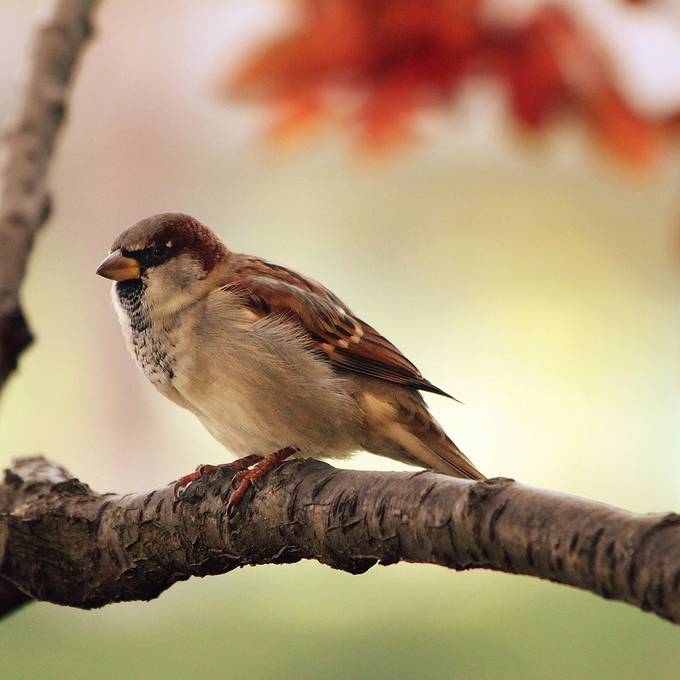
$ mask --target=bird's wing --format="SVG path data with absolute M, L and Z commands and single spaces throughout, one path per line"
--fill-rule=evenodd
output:
M 221 281 L 223 287 L 240 295 L 247 306 L 260 318 L 275 314 L 288 319 L 302 327 L 314 346 L 323 352 L 335 367 L 398 384 L 454 398 L 424 378 L 416 367 L 392 344 L 369 325 L 358 318 L 331 292 L 315 280 L 288 269 L 251 256 L 232 256 L 236 261 L 231 273 Z

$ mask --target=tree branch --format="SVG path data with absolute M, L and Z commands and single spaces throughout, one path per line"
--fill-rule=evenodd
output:
M 20 354 L 33 340 L 19 302 L 19 293 L 34 237 L 49 217 L 51 198 L 45 179 L 57 136 L 64 120 L 69 89 L 78 57 L 91 32 L 91 17 L 98 0 L 59 0 L 55 3 L 51 18 L 36 32 L 25 92 L 15 121 L 5 134 L 5 161 L 0 202 L 0 389 L 15 368 Z
M 225 573 L 237 567 L 312 559 L 358 575 L 378 563 L 416 562 L 437 564 L 457 570 L 480 567 L 535 576 L 585 589 L 604 597 L 625 601 L 680 623 L 680 515 L 637 515 L 581 498 L 528 487 L 503 478 L 474 483 L 431 473 L 381 473 L 340 470 L 314 460 L 293 460 L 270 474 L 259 491 L 248 496 L 231 519 L 224 510 L 230 493 L 230 473 L 217 472 L 190 485 L 180 501 L 174 499 L 171 485 L 142 495 L 99 494 L 41 457 L 18 461 L 0 486 L 0 574 L 32 598 L 88 609 L 119 601 L 153 599 L 176 582 L 194 576 Z

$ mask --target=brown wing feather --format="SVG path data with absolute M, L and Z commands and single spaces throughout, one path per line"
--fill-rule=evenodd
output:
M 399 384 L 454 398 L 425 379 L 414 365 L 391 343 L 369 325 L 356 317 L 341 300 L 318 282 L 286 268 L 255 257 L 232 255 L 237 258 L 235 270 L 223 281 L 223 286 L 239 293 L 252 311 L 262 318 L 270 314 L 288 317 L 301 325 L 312 341 L 336 367 Z

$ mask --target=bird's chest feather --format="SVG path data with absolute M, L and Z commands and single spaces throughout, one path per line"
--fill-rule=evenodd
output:
M 138 364 L 150 382 L 160 389 L 169 386 L 175 376 L 176 359 L 173 351 L 176 346 L 176 331 L 173 329 L 155 328 L 150 325 L 146 328 L 130 331 L 129 341 L 131 350 Z
M 236 305 L 228 296 L 220 295 L 168 316 L 156 318 L 145 309 L 144 299 L 129 294 L 117 305 L 129 349 L 146 376 L 162 394 L 195 414 L 215 438 L 236 454 L 257 453 L 264 455 L 285 446 L 295 446 L 301 450 L 323 455 L 332 450 L 348 451 L 353 447 L 354 437 L 349 435 L 359 426 L 360 416 L 343 380 L 335 375 L 329 364 L 308 348 L 305 340 L 296 329 L 287 323 L 271 319 L 264 323 L 254 323 L 250 313 Z
M 164 393 L 172 390 L 172 382 L 175 376 L 177 360 L 176 355 L 180 332 L 180 325 L 176 319 L 165 319 L 161 321 L 154 321 L 149 314 L 144 303 L 142 291 L 131 285 L 128 289 L 119 289 L 114 297 L 115 304 L 128 348 L 142 371 L 152 384 Z

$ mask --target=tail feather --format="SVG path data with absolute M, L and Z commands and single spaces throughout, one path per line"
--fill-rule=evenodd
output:
M 401 399 L 398 419 L 391 427 L 394 438 L 422 465 L 438 472 L 456 477 L 482 481 L 486 478 L 448 436 L 429 412 L 420 395 L 411 393 L 411 399 Z
M 416 431 L 404 423 L 394 422 L 386 429 L 386 433 L 391 441 L 399 445 L 406 454 L 404 460 L 450 476 L 475 480 L 482 480 L 487 479 L 446 435 L 438 424 L 430 417 L 429 427 L 425 430 Z
M 445 442 L 444 446 L 438 446 L 433 452 L 441 461 L 441 466 L 436 471 L 456 477 L 466 478 L 474 480 L 484 480 L 486 478 L 472 463 L 466 455 L 462 453 L 455 443 L 444 434 L 444 438 Z
M 364 448 L 375 453 L 452 476 L 474 480 L 487 479 L 458 448 L 428 411 L 426 404 L 417 391 L 375 381 L 371 383 L 371 390 L 365 390 L 365 381 L 358 401 L 366 416 L 367 427 Z

